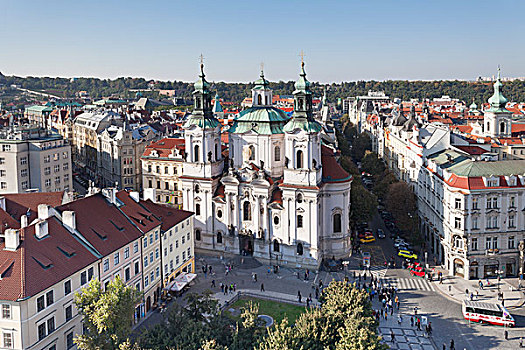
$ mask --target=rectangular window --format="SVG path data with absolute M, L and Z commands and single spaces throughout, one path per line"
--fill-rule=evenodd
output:
M 146 257 L 144 257 L 144 267 L 146 268 L 148 265 L 148 258 Z
M 146 276 L 145 277 L 144 283 L 145 287 L 148 287 L 149 283 L 149 278 L 150 277 Z
M 120 256 L 118 252 L 114 254 L 114 264 L 115 266 L 119 264 L 120 260 Z
M 49 163 L 50 161 L 50 155 L 46 155 L 45 157 L 44 155 L 44 163 Z
M 22 189 L 28 189 L 29 185 L 28 187 L 28 182 L 26 181 L 22 181 Z
M 3 164 L 5 164 L 5 158 L 4 157 L 0 157 L 0 165 Z
M 60 165 L 55 165 L 54 168 L 54 172 L 56 173 L 60 171 Z
M 195 207 L 195 215 L 198 215 L 196 216 L 200 215 L 200 204 L 196 204 Z
M 103 265 L 103 271 L 106 272 L 109 270 L 109 259 L 105 259 Z
M 80 280 L 81 278 L 81 284 L 82 286 L 86 284 L 87 282 L 87 274 L 85 270 L 83 273 L 82 271 L 80 278 L 81 276 Z
M 185 244 L 185 236 L 183 236 L 181 237 L 182 243 L 183 244 Z
M 298 228 L 302 228 L 303 226 L 303 216 L 301 215 L 297 215 L 297 226 Z
M 180 264 L 179 263 L 179 257 L 177 254 L 176 259 L 176 265 Z
M 44 170 L 44 174 L 46 175 L 50 175 L 51 172 L 50 167 L 45 167 Z
M 21 177 L 27 177 L 28 173 L 28 170 L 26 169 L 22 169 L 21 172 Z
M 46 326 L 45 322 L 39 325 L 38 326 L 38 339 L 41 340 L 45 338 L 46 334 Z
M 153 283 L 155 278 L 155 275 L 153 271 L 150 273 L 150 279 L 151 283 Z
M 454 225 L 455 229 L 461 229 L 461 218 L 457 217 L 455 217 Z
M 473 251 L 477 251 L 478 247 L 478 242 L 477 238 L 472 238 L 471 241 L 471 248 Z
M 169 182 L 165 182 L 165 190 L 169 190 L 170 189 L 169 186 Z
M 179 246 L 179 243 L 177 239 L 175 242 L 175 246 L 178 250 Z
M 134 242 L 133 251 L 135 253 L 139 252 L 138 251 L 138 242 Z
M 71 281 L 69 280 L 64 283 L 64 295 L 67 295 L 71 293 Z
M 13 334 L 10 332 L 4 332 L 3 335 L 3 347 L 9 349 L 14 347 L 13 342 Z
M 173 271 L 173 260 L 170 260 L 170 270 Z
M 3 152 L 7 152 L 11 150 L 11 145 L 2 145 L 2 150 Z
M 153 263 L 154 257 L 153 251 L 152 253 L 151 251 L 149 257 L 150 255 L 150 263 Z
M 461 200 L 460 198 L 456 198 L 455 201 L 455 209 L 461 209 Z
M 148 244 L 147 237 L 145 237 L 144 236 L 143 241 L 144 248 L 147 248 Z
M 48 319 L 47 322 L 47 333 L 48 335 L 52 333 L 55 329 L 55 321 L 53 316 L 52 318 Z
M 130 269 L 129 267 L 125 269 L 125 280 L 126 282 L 130 280 Z
M 492 249 L 498 249 L 498 237 L 493 237 L 492 241 L 493 241 L 492 247 L 494 248 Z
M 63 159 L 68 159 L 69 154 L 67 153 L 69 152 L 63 152 L 62 155 Z
M 491 237 L 486 237 L 486 249 L 491 249 L 492 244 L 492 240 Z
M 191 249 L 190 246 L 187 250 L 187 253 L 189 259 L 191 256 Z
M 54 296 L 53 291 L 50 291 L 46 293 L 46 306 L 49 306 L 53 304 L 54 302 Z
M 513 215 L 509 215 L 509 228 L 515 228 L 515 216 Z
M 159 250 L 160 249 L 156 248 L 155 253 L 155 259 L 158 259 L 159 257 Z
M 5 177 L 6 175 L 6 170 L 2 170 L 4 169 L 0 170 L 0 177 Z
M 153 244 L 153 234 L 150 234 L 149 239 L 149 243 L 152 244 Z
M 164 256 L 166 257 L 168 252 L 167 248 L 164 248 Z
M 182 260 L 185 261 L 186 261 L 186 254 L 184 250 L 182 253 Z
M 90 282 L 93 278 L 94 274 L 94 268 L 92 267 L 91 266 L 88 270 L 88 279 Z
M 45 181 L 45 185 L 46 187 L 50 187 L 51 185 L 51 180 L 50 179 L 46 179 Z
M 72 319 L 72 306 L 70 305 L 65 308 L 65 315 L 66 321 L 68 321 Z
M 137 291 L 140 291 L 141 287 L 140 289 L 140 282 L 136 284 L 135 287 Z
M 5 182 L 1 182 L 0 185 L 1 190 L 2 189 L 6 189 L 7 187 L 7 183 Z
M 43 311 L 45 307 L 45 303 L 44 296 L 39 296 L 41 297 L 37 298 L 37 312 Z
M 66 335 L 66 346 L 68 350 L 74 347 L 74 337 L 73 332 L 71 332 Z
M 509 236 L 508 241 L 508 249 L 515 249 L 515 243 L 514 236 Z
M 59 160 L 59 153 L 54 153 L 53 155 L 53 159 L 56 161 Z
M 129 247 L 126 247 L 124 253 L 124 258 L 127 259 L 129 258 L 130 252 Z
M 158 231 L 155 231 L 155 241 L 157 241 L 159 236 L 158 237 L 159 233 Z
M 134 265 L 134 272 L 136 276 L 140 271 L 140 266 L 139 261 L 136 261 Z
M 509 206 L 510 208 L 514 208 L 516 207 L 515 204 L 515 197 L 513 196 L 511 197 L 510 198 L 509 202 Z
M 68 170 L 69 166 L 69 164 L 68 163 L 64 163 L 63 165 L 63 169 L 64 171 Z
M 21 165 L 26 165 L 27 163 L 27 157 L 21 157 L 20 160 Z
M 170 253 L 173 252 L 173 244 L 170 244 Z M 177 245 L 178 247 L 178 244 Z
M 2 304 L 2 318 L 5 319 L 11 319 L 11 306 L 8 304 Z

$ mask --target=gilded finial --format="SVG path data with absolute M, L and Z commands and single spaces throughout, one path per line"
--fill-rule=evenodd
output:
M 202 53 L 201 54 L 199 57 L 201 71 L 203 74 L 204 62 L 204 57 Z
M 303 68 L 304 64 L 304 59 L 305 55 L 303 50 L 302 49 L 299 55 L 301 58 L 301 65 Z

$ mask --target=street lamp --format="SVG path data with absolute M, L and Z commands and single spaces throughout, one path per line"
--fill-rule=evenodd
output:
M 347 274 L 347 266 L 349 265 L 349 261 L 346 261 L 346 260 L 342 262 L 343 266 L 344 266 L 345 276 L 345 280 L 346 282 Z

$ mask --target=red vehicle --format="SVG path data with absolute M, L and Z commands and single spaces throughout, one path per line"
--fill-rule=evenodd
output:
M 362 232 L 358 234 L 358 238 L 363 239 L 370 237 L 373 237 L 373 234 L 369 231 L 365 231 L 367 232 Z
M 420 263 L 416 262 L 415 263 L 411 263 L 408 265 L 408 269 L 409 269 L 411 275 L 421 277 L 425 277 L 425 269 Z
M 515 327 L 515 320 L 504 306 L 492 303 L 470 301 L 464 300 L 462 307 L 462 312 L 465 319 L 469 321 L 484 323 L 502 326 L 511 327 Z

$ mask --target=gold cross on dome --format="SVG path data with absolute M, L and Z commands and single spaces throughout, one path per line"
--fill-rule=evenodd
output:
M 303 51 L 302 49 L 299 55 L 301 57 L 301 61 L 302 65 L 304 63 L 304 59 L 305 55 Z
M 260 65 L 261 71 L 265 70 L 264 69 L 264 62 L 261 62 Z
M 200 65 L 202 66 L 204 63 L 204 57 L 202 53 L 201 54 L 199 57 Z

